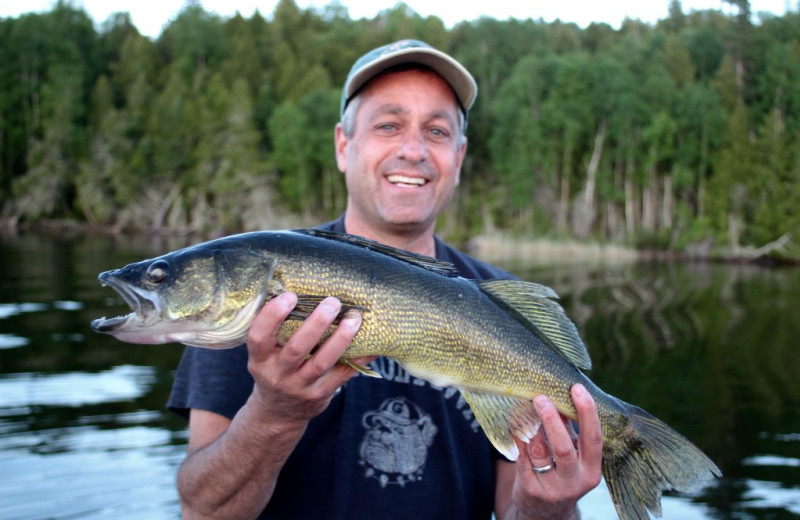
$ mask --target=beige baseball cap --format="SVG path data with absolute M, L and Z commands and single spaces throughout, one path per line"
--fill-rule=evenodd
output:
M 417 40 L 405 39 L 371 50 L 356 61 L 349 73 L 342 92 L 340 111 L 342 115 L 351 99 L 372 79 L 391 67 L 404 64 L 420 64 L 428 67 L 440 75 L 453 89 L 465 117 L 476 98 L 478 89 L 474 78 L 464 66 L 447 54 L 434 48 L 427 43 Z

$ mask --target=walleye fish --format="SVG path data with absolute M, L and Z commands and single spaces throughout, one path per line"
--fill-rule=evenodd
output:
M 356 309 L 363 315 L 362 326 L 340 362 L 367 356 L 388 356 L 398 361 L 409 373 L 438 385 L 459 388 L 492 444 L 509 459 L 516 460 L 519 454 L 513 436 L 528 442 L 541 424 L 531 401 L 538 394 L 548 394 L 562 415 L 577 421 L 577 414 L 570 397 L 570 388 L 577 383 L 584 384 L 597 403 L 604 439 L 602 471 L 620 519 L 648 520 L 648 510 L 659 517 L 662 490 L 689 491 L 722 473 L 712 461 L 687 439 L 645 411 L 603 392 L 581 372 L 591 366 L 588 353 L 573 322 L 567 317 L 551 288 L 530 282 L 501 280 L 474 281 L 461 278 L 451 264 L 400 250 L 354 236 L 316 230 L 243 233 L 207 242 L 99 274 L 100 283 L 114 288 L 134 311 L 125 316 L 92 321 L 93 331 L 110 334 L 125 342 L 156 344 L 172 342 L 207 348 L 227 348 L 245 343 L 251 320 L 267 301 L 285 291 L 297 293 L 299 303 L 280 333 L 287 339 L 323 298 L 332 295 L 343 302 L 342 315 Z M 366 367 L 356 367 L 366 374 L 377 375 Z

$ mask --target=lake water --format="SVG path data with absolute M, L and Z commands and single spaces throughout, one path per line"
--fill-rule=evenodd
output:
M 554 287 L 588 344 L 595 368 L 588 375 L 608 392 L 648 410 L 691 438 L 721 467 L 725 477 L 690 496 L 669 494 L 663 501 L 665 519 L 797 519 L 800 512 L 800 269 L 729 265 L 658 263 L 532 265 L 510 260 L 504 266 L 525 277 Z M 186 424 L 164 409 L 181 346 L 131 346 L 89 331 L 90 320 L 121 313 L 125 307 L 113 291 L 96 283 L 97 273 L 186 245 L 186 241 L 162 238 L 27 234 L 0 236 L 0 520 L 67 519 L 174 519 L 180 516 L 173 480 L 187 441 Z M 584 519 L 617 518 L 603 486 L 581 501 Z

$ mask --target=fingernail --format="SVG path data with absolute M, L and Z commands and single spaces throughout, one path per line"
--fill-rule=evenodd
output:
M 295 303 L 295 299 L 296 297 L 294 293 L 290 292 L 285 292 L 280 294 L 274 298 L 277 304 L 284 308 L 290 308 L 294 307 Z
M 587 391 L 585 387 L 581 384 L 579 383 L 574 385 L 573 384 L 572 391 L 578 396 L 582 396 L 586 395 Z
M 540 411 L 550 406 L 550 401 L 548 397 L 543 395 L 539 395 L 534 398 L 534 404 L 536 408 Z
M 321 302 L 319 306 L 326 314 L 333 316 L 338 315 L 341 308 L 341 304 L 339 300 L 335 298 L 328 297 Z
M 352 330 L 359 330 L 362 320 L 360 313 L 356 312 L 349 312 L 345 314 L 345 315 L 340 325 L 344 325 Z

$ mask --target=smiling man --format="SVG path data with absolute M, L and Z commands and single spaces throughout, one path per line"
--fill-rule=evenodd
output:
M 298 300 L 294 294 L 284 293 L 267 303 L 250 328 L 247 345 L 227 350 L 187 349 L 178 371 L 168 407 L 190 419 L 188 454 L 178 473 L 178 486 L 185 518 L 400 519 L 485 519 L 552 519 L 577 518 L 577 500 L 599 483 L 602 442 L 599 419 L 592 397 L 578 384 L 571 391 L 581 427 L 577 442 L 549 399 L 541 395 L 533 401 L 543 426 L 528 444 L 517 441 L 521 454 L 515 464 L 504 459 L 490 444 L 460 393 L 415 378 L 390 358 L 379 358 L 370 365 L 382 378 L 355 377 L 355 370 L 336 363 L 360 327 L 360 315 L 346 317 L 332 330 L 342 303 L 327 297 L 286 343 L 278 343 L 277 331 Z M 346 179 L 349 197 L 344 215 L 324 229 L 354 234 L 453 263 L 464 278 L 510 278 L 510 274 L 466 256 L 434 235 L 436 219 L 454 195 L 467 146 L 464 132 L 468 114 L 478 91 L 470 72 L 451 57 L 419 41 L 405 40 L 370 51 L 354 64 L 342 93 L 342 119 L 335 129 L 336 160 Z

